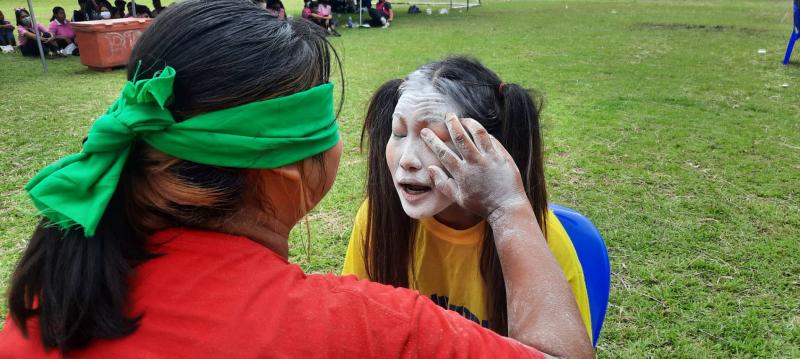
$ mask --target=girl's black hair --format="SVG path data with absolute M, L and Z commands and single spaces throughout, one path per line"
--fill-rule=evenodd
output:
M 29 320 L 38 320 L 41 339 L 45 348 L 56 348 L 63 353 L 86 346 L 96 339 L 123 338 L 136 330 L 143 313 L 131 313 L 129 280 L 138 265 L 154 257 L 145 240 L 156 231 L 172 227 L 185 227 L 212 230 L 238 211 L 245 197 L 252 195 L 245 170 L 208 166 L 169 157 L 138 141 L 131 152 L 117 188 L 98 226 L 94 237 L 87 238 L 82 229 L 63 230 L 45 219 L 41 220 L 12 276 L 8 296 L 10 316 L 27 337 Z M 132 52 L 128 66 L 128 78 L 147 79 L 168 65 L 175 69 L 174 100 L 170 108 L 178 121 L 203 113 L 302 91 L 330 81 L 331 48 L 322 29 L 304 20 L 289 21 L 279 20 L 244 0 L 187 0 L 168 7 L 141 36 Z M 205 202 L 194 198 L 201 194 Z
M 459 116 L 475 119 L 503 144 L 513 158 L 520 171 L 525 189 L 541 228 L 546 231 L 547 197 L 543 169 L 542 139 L 539 118 L 541 103 L 536 101 L 527 90 L 517 85 L 503 83 L 498 76 L 475 59 L 467 57 L 451 57 L 442 61 L 426 64 L 413 73 L 404 81 L 392 80 L 384 84 L 373 97 L 368 107 L 366 119 L 362 132 L 362 149 L 365 136 L 369 137 L 367 192 L 369 213 L 363 251 L 366 269 L 370 279 L 386 284 L 409 287 L 409 270 L 413 270 L 414 247 L 417 221 L 406 215 L 399 200 L 385 157 L 386 145 L 391 135 L 392 115 L 404 87 L 415 81 L 429 83 L 441 94 L 450 100 L 462 111 Z M 507 336 L 507 317 L 505 284 L 491 231 L 487 230 L 483 241 L 480 266 L 482 276 L 487 288 L 491 329 Z
M 55 20 L 58 12 L 61 11 L 65 11 L 63 7 L 57 6 L 52 9 L 52 16 L 50 20 L 51 22 Z

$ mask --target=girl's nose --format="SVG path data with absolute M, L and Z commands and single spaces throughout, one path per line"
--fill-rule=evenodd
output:
M 414 171 L 422 169 L 422 164 L 419 158 L 418 151 L 412 147 L 415 147 L 412 145 L 408 145 L 405 149 L 400 159 L 399 165 L 406 171 Z

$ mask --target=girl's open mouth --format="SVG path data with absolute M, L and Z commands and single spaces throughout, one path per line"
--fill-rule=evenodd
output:
M 427 186 L 411 184 L 400 184 L 400 185 L 406 193 L 411 194 L 420 194 L 428 192 L 431 190 L 431 187 Z

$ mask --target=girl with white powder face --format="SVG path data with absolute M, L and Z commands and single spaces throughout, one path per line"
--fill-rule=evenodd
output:
M 521 175 L 523 187 L 534 213 L 531 219 L 537 223 L 543 238 L 560 266 L 573 295 L 565 300 L 577 315 L 577 322 L 583 325 L 585 340 L 591 328 L 587 295 L 580 264 L 569 239 L 559 221 L 548 209 L 543 167 L 542 140 L 539 119 L 540 104 L 521 86 L 503 83 L 496 74 L 473 58 L 455 57 L 422 66 L 402 80 L 390 80 L 377 91 L 370 102 L 361 138 L 369 140 L 367 196 L 357 215 L 342 273 L 387 284 L 416 289 L 439 304 L 501 334 L 508 334 L 509 327 L 506 288 L 492 231 L 487 224 L 488 215 L 459 204 L 459 195 L 447 189 L 452 182 L 439 159 L 441 154 L 427 145 L 426 133 L 431 134 L 454 153 L 462 153 L 451 139 L 452 120 L 459 117 L 466 127 L 478 122 L 494 139 L 494 145 L 505 147 Z M 486 177 L 488 183 L 496 183 L 493 173 L 477 171 L 468 175 Z M 500 198 L 504 195 L 498 188 L 487 197 Z M 468 131 L 465 136 L 475 137 Z
M 449 143 L 449 135 L 444 121 L 447 115 L 461 112 L 455 103 L 435 90 L 420 71 L 411 74 L 399 88 L 402 93 L 392 116 L 391 135 L 386 145 L 386 161 L 401 203 L 407 215 L 416 220 L 441 214 L 445 216 L 452 212 L 463 214 L 459 207 L 453 205 L 454 201 L 434 188 L 431 181 L 429 166 L 441 164 L 436 156 L 424 143 L 421 133 L 421 128 L 430 128 L 444 143 Z M 472 220 L 464 215 L 462 222 L 466 223 Z M 458 216 L 451 216 L 455 221 Z M 449 210 L 442 214 L 445 209 Z

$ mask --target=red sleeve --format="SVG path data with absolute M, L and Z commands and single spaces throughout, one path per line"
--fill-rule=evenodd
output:
M 337 321 L 349 324 L 337 329 L 338 338 L 348 343 L 349 348 L 356 348 L 360 351 L 354 354 L 364 357 L 439 357 L 456 358 L 479 357 L 518 358 L 543 358 L 542 353 L 517 341 L 499 335 L 451 311 L 445 310 L 417 292 L 402 288 L 396 288 L 366 281 L 357 281 L 355 277 L 346 277 L 342 284 L 331 289 L 337 295 L 331 296 L 342 302 L 342 307 L 335 311 L 339 317 Z

